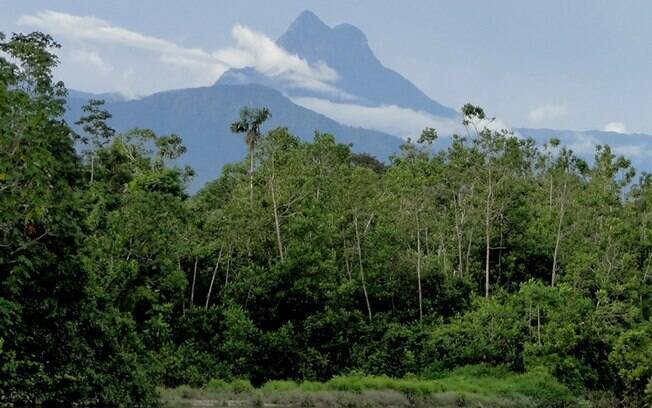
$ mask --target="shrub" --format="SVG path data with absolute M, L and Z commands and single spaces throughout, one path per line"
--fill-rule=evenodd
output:
M 262 388 L 265 391 L 294 391 L 299 389 L 299 385 L 295 381 L 279 380 L 274 380 L 265 383 Z
M 241 394 L 251 392 L 255 389 L 252 385 L 249 381 L 250 380 L 242 379 L 237 379 L 232 381 L 230 385 L 231 391 L 237 394 Z
M 638 327 L 627 331 L 621 334 L 616 343 L 613 350 L 609 355 L 609 359 L 617 371 L 622 394 L 629 405 L 634 406 L 644 406 L 646 397 L 649 400 L 652 395 L 652 388 L 650 381 L 652 381 L 652 325 L 649 321 Z
M 219 379 L 211 379 L 204 387 L 206 390 L 214 392 L 220 392 L 229 391 L 231 387 L 230 388 L 230 384 L 223 380 Z

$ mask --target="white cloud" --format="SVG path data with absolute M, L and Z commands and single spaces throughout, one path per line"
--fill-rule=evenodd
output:
M 337 103 L 323 99 L 307 97 L 292 98 L 293 102 L 312 110 L 323 114 L 339 122 L 350 126 L 359 127 L 380 131 L 405 138 L 410 137 L 414 139 L 418 137 L 423 129 L 427 127 L 435 128 L 442 137 L 450 136 L 455 133 L 460 134 L 465 134 L 465 130 L 461 123 L 461 118 L 442 118 L 423 111 L 414 110 L 393 105 L 371 106 L 366 106 L 350 103 Z M 508 125 L 500 120 L 496 120 L 486 126 L 493 130 L 510 129 Z
M 531 121 L 538 123 L 550 120 L 558 119 L 567 115 L 569 110 L 566 104 L 548 104 L 541 106 L 534 109 L 529 112 L 528 116 Z
M 341 93 L 333 84 L 338 78 L 337 72 L 323 63 L 311 64 L 276 45 L 274 41 L 264 35 L 237 24 L 232 31 L 235 46 L 211 52 L 198 48 L 185 47 L 168 40 L 139 33 L 125 28 L 114 26 L 109 22 L 92 16 L 79 16 L 53 11 L 43 11 L 32 15 L 26 15 L 19 18 L 18 24 L 35 27 L 61 38 L 69 39 L 81 43 L 87 48 L 92 45 L 95 49 L 76 56 L 77 61 L 109 68 L 100 55 L 100 50 L 119 47 L 129 50 L 141 50 L 154 55 L 160 63 L 181 69 L 190 85 L 207 85 L 212 83 L 229 68 L 253 67 L 263 74 L 286 81 L 290 85 L 330 93 Z
M 620 122 L 610 122 L 605 125 L 605 126 L 603 130 L 609 132 L 624 133 L 628 133 L 627 129 L 624 123 Z
M 376 130 L 405 138 L 417 138 L 425 127 L 431 127 L 436 129 L 440 136 L 445 137 L 454 134 L 465 134 L 465 130 L 461 123 L 461 118 L 444 118 L 432 115 L 430 113 L 401 107 L 394 105 L 366 106 L 349 103 L 337 103 L 318 98 L 299 97 L 291 98 L 293 102 L 304 107 L 327 116 L 346 125 Z M 502 121 L 496 120 L 486 126 L 493 130 L 510 129 L 509 125 Z
M 279 79 L 285 82 L 290 86 L 336 95 L 347 96 L 344 92 L 338 89 L 333 83 L 339 79 L 337 72 L 322 62 L 313 65 L 280 47 L 267 36 L 240 25 L 236 25 L 232 30 L 232 35 L 236 43 L 236 47 L 231 47 L 213 52 L 215 57 L 229 66 L 235 68 L 252 67 L 269 77 Z
M 305 97 L 291 99 L 296 103 L 307 108 L 323 114 L 337 121 L 347 125 L 381 131 L 405 138 L 409 137 L 416 138 L 425 127 L 433 127 L 442 135 L 462 132 L 463 128 L 457 119 L 453 119 L 436 117 L 426 112 L 403 108 L 393 105 L 387 105 L 372 107 L 348 103 L 335 103 L 324 99 Z
M 101 56 L 95 51 L 73 50 L 69 55 L 70 61 L 77 64 L 87 65 L 91 68 L 95 68 L 102 74 L 107 74 L 113 71 L 113 66 L 103 60 Z
M 77 16 L 49 10 L 32 15 L 20 16 L 18 24 L 38 27 L 52 34 L 75 39 L 112 45 L 118 45 L 146 50 L 169 56 L 182 56 L 199 62 L 216 63 L 209 53 L 197 48 L 186 48 L 167 40 L 141 34 L 124 28 L 113 26 L 108 22 L 98 18 L 86 16 Z
M 292 55 L 277 45 L 269 37 L 237 24 L 232 30 L 232 35 L 236 42 L 236 47 L 217 51 L 213 55 L 222 61 L 233 67 L 255 67 L 258 71 L 270 76 L 278 76 L 291 73 L 297 76 L 320 81 L 332 82 L 338 79 L 338 75 L 334 70 L 323 63 L 312 66 L 296 55 Z

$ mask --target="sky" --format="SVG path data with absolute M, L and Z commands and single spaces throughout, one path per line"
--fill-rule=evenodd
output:
M 132 98 L 167 89 L 211 85 L 227 68 L 254 65 L 262 70 L 290 70 L 301 78 L 326 83 L 332 73 L 325 67 L 309 66 L 273 47 L 273 41 L 280 36 L 303 9 L 310 9 L 330 26 L 348 21 L 365 33 L 374 52 L 383 64 L 399 72 L 436 101 L 456 109 L 469 102 L 483 106 L 487 111 L 514 126 L 524 127 L 652 133 L 652 23 L 652 5 L 649 1 L 555 0 L 528 2 L 517 0 L 496 0 L 489 2 L 356 0 L 296 1 L 292 0 L 186 1 L 87 1 L 0 0 L 0 31 L 6 33 L 39 30 L 51 33 L 63 47 L 60 52 L 61 64 L 56 73 L 70 88 L 91 92 L 120 92 Z

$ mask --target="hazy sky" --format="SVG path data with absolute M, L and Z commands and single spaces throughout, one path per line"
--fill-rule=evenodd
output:
M 216 62 L 216 57 L 236 55 L 254 42 L 277 38 L 303 9 L 310 9 L 329 25 L 350 22 L 365 32 L 372 48 L 382 62 L 405 76 L 436 101 L 457 109 L 466 102 L 474 102 L 514 126 L 614 130 L 652 133 L 652 1 L 553 0 L 541 1 L 417 1 L 343 0 L 305 1 L 284 0 L 236 1 L 58 1 L 0 0 L 0 31 L 7 33 L 38 29 L 51 32 L 63 46 L 58 74 L 70 88 L 94 92 L 117 91 L 128 94 L 139 95 L 167 89 L 211 84 L 227 66 Z

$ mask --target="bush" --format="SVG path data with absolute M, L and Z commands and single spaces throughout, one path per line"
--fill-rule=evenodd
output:
M 446 324 L 438 326 L 431 331 L 426 351 L 430 361 L 426 370 L 431 375 L 453 369 L 461 366 L 477 364 L 504 365 L 513 370 L 519 371 L 523 369 L 523 346 L 526 340 L 527 328 L 521 312 L 510 297 L 498 295 L 489 300 L 477 298 L 474 302 L 474 309 Z
M 627 331 L 621 334 L 616 343 L 613 350 L 609 355 L 609 359 L 617 371 L 620 388 L 626 402 L 631 406 L 644 406 L 646 403 L 645 398 L 647 398 L 649 404 L 652 393 L 652 325 L 649 321 L 638 327 Z
M 230 384 L 230 387 L 231 391 L 237 394 L 241 394 L 251 392 L 255 389 L 254 388 L 251 383 L 247 380 L 243 379 L 235 379 L 237 380 L 233 380 Z
M 264 384 L 262 388 L 265 391 L 284 391 L 282 392 L 290 391 L 294 391 L 299 389 L 299 385 L 293 381 L 279 380 L 272 380 L 274 381 L 269 381 Z
M 211 379 L 204 387 L 205 390 L 213 392 L 222 392 L 229 391 L 230 389 L 230 385 L 226 381 L 219 379 Z
M 578 391 L 584 388 L 595 389 L 604 389 L 612 385 L 611 371 L 608 365 L 608 355 L 609 345 L 605 338 L 601 322 L 594 314 L 595 308 L 592 301 L 573 288 L 562 284 L 554 288 L 535 282 L 529 282 L 523 285 L 516 296 L 516 300 L 522 309 L 522 314 L 529 317 L 528 335 L 523 358 L 527 367 L 545 366 L 560 381 Z

